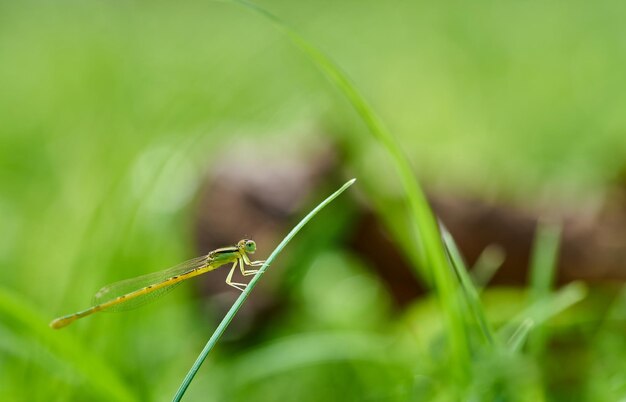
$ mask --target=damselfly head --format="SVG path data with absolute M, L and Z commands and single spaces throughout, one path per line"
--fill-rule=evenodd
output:
M 253 254 L 256 250 L 256 243 L 252 240 L 247 239 L 243 239 L 238 242 L 238 248 L 241 250 L 245 251 L 246 253 Z

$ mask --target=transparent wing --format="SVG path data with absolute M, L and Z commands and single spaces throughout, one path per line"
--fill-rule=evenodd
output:
M 186 261 L 171 268 L 161 271 L 133 278 L 120 281 L 103 287 L 96 293 L 93 299 L 93 305 L 101 304 L 112 300 L 120 296 L 125 295 L 148 286 L 160 283 L 174 276 L 176 276 L 204 267 L 209 264 L 207 256 L 202 256 Z M 171 285 L 144 294 L 107 308 L 105 311 L 124 311 L 136 308 L 150 302 L 163 295 L 169 292 L 182 282 L 178 282 Z

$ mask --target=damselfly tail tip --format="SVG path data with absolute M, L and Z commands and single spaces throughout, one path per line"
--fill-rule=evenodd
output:
M 49 326 L 53 329 L 59 329 L 64 327 L 70 324 L 73 320 L 69 319 L 66 317 L 60 317 L 62 318 L 57 318 L 50 322 Z

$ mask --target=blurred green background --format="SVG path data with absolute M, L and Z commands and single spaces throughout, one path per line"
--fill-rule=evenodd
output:
M 221 317 L 215 298 L 198 291 L 199 284 L 186 284 L 162 301 L 122 314 L 100 314 L 56 332 L 46 326 L 51 318 L 87 307 L 94 292 L 103 284 L 161 269 L 197 255 L 193 230 L 199 190 L 226 153 L 234 166 L 246 162 L 236 155 L 241 144 L 252 144 L 279 158 L 300 155 L 286 144 L 342 143 L 339 177 L 358 177 L 358 189 L 327 209 L 295 242 L 281 272 L 300 271 L 279 290 L 285 305 L 255 334 L 235 325 L 205 363 L 186 396 L 188 401 L 455 400 L 573 400 L 614 401 L 626 399 L 625 296 L 596 305 L 592 302 L 554 322 L 550 334 L 559 340 L 544 351 L 475 358 L 471 386 L 457 389 L 447 367 L 440 315 L 430 295 L 415 300 L 408 309 L 394 310 L 388 290 L 363 260 L 343 247 L 340 238 L 350 231 L 351 212 L 365 199 L 379 215 L 390 214 L 389 199 L 403 199 L 401 189 L 386 156 L 347 103 L 306 58 L 262 18 L 230 3 L 192 1 L 178 2 L 28 1 L 0 3 L 0 399 L 4 401 L 129 400 L 168 401 Z M 410 158 L 419 179 L 438 192 L 473 196 L 519 206 L 535 206 L 547 201 L 558 209 L 594 208 L 626 171 L 626 5 L 621 2 L 411 2 L 341 1 L 293 2 L 273 0 L 260 2 L 325 51 L 346 70 L 373 105 Z M 484 304 L 496 327 L 524 306 L 525 289 L 494 288 L 484 294 Z M 309 206 L 322 199 L 331 185 L 308 197 Z M 222 281 L 226 272 L 218 271 L 196 281 Z M 385 219 L 388 225 L 404 217 L 400 208 Z M 242 236 L 256 233 L 252 225 L 236 229 Z M 263 259 L 271 249 L 269 243 L 255 255 Z M 219 294 L 231 302 L 237 294 Z

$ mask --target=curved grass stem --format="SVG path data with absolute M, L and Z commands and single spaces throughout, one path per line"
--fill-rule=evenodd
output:
M 267 268 L 295 235 L 320 211 L 354 183 L 357 179 L 352 179 L 324 200 L 305 216 L 289 233 L 274 250 L 237 299 L 214 332 L 195 362 L 185 377 L 173 399 L 175 402 L 180 401 L 197 372 L 209 353 L 213 348 L 245 301 Z

